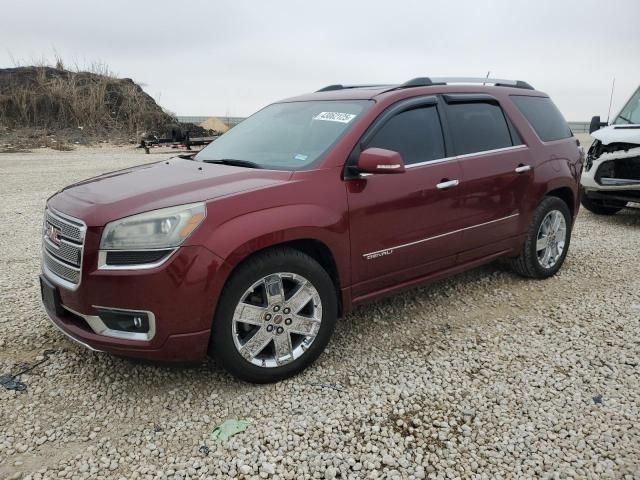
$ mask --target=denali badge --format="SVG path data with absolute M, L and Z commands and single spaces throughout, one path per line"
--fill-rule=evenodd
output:
M 380 251 L 363 255 L 367 260 L 369 260 L 377 258 L 383 256 L 389 255 L 393 253 L 393 249 L 389 249 L 381 251 Z
M 49 240 L 57 246 L 59 246 L 60 242 L 61 230 L 50 224 L 48 224 L 46 228 L 45 235 Z

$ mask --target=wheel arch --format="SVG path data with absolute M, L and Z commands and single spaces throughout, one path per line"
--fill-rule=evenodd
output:
M 568 207 L 571 214 L 572 219 L 575 219 L 577 212 L 577 196 L 571 188 L 567 186 L 563 186 L 561 187 L 555 188 L 547 192 L 545 196 L 550 197 L 554 197 L 558 198 L 564 202 Z
M 250 259 L 255 256 L 276 248 L 290 248 L 299 251 L 308 255 L 318 262 L 327 272 L 334 283 L 338 295 L 342 284 L 334 255 L 330 247 L 322 241 L 315 238 L 297 238 L 281 242 L 271 244 L 265 247 L 259 248 L 246 255 L 238 261 L 234 265 L 230 275 L 241 265 Z
M 572 221 L 575 221 L 579 208 L 580 203 L 579 180 L 572 172 L 572 164 L 568 161 L 557 158 L 551 158 L 541 163 L 534 169 L 536 189 L 538 195 L 542 194 L 538 201 L 532 207 L 533 209 L 537 208 L 538 204 L 545 197 L 556 197 L 563 201 L 569 209 L 571 215 Z
M 345 297 L 344 280 L 341 275 L 334 251 L 323 241 L 317 238 L 308 236 L 302 236 L 298 238 L 291 238 L 279 241 L 267 241 L 263 238 L 255 239 L 242 246 L 238 247 L 225 261 L 225 273 L 219 280 L 219 287 L 220 294 L 228 281 L 237 269 L 252 258 L 265 252 L 278 248 L 289 248 L 299 251 L 308 255 L 318 262 L 327 272 L 333 282 L 338 303 L 338 313 L 341 317 L 345 312 L 344 307 L 349 308 L 349 298 Z M 274 236 L 282 238 L 279 234 Z

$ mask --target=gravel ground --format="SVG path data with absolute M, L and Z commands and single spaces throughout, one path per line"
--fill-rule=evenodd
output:
M 276 385 L 256 386 L 237 382 L 212 363 L 193 366 L 164 366 L 135 362 L 85 350 L 67 340 L 48 323 L 39 302 L 38 282 L 41 216 L 46 198 L 63 185 L 98 173 L 167 157 L 166 153 L 146 156 L 129 148 L 100 148 L 61 153 L 45 150 L 29 154 L 0 155 L 0 374 L 19 371 L 21 363 L 45 362 L 19 378 L 28 386 L 24 393 L 0 389 L 0 477 L 19 478 L 290 478 L 640 478 L 640 210 L 626 210 L 613 217 L 601 218 L 584 211 L 579 216 L 567 262 L 557 277 L 544 281 L 526 281 L 497 263 L 360 308 L 340 323 L 327 352 L 305 373 Z M 221 444 L 208 439 L 216 425 L 229 418 L 250 420 L 250 428 Z

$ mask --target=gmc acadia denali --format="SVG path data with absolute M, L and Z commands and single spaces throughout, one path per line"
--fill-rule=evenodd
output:
M 47 200 L 44 223 L 41 286 L 43 302 L 51 321 L 68 336 L 91 349 L 127 356 L 161 360 L 200 360 L 212 353 L 234 376 L 253 382 L 272 382 L 295 374 L 315 360 L 327 345 L 337 320 L 357 305 L 409 287 L 507 257 L 518 274 L 539 279 L 556 274 L 567 255 L 572 226 L 580 204 L 578 181 L 582 172 L 583 152 L 563 118 L 548 96 L 517 80 L 423 77 L 399 85 L 327 86 L 317 92 L 268 105 L 198 153 L 102 175 L 67 187 Z

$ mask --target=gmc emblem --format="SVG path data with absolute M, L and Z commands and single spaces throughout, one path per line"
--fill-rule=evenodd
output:
M 57 246 L 61 245 L 60 244 L 61 230 L 50 224 L 48 224 L 46 228 L 45 235 L 49 240 Z

